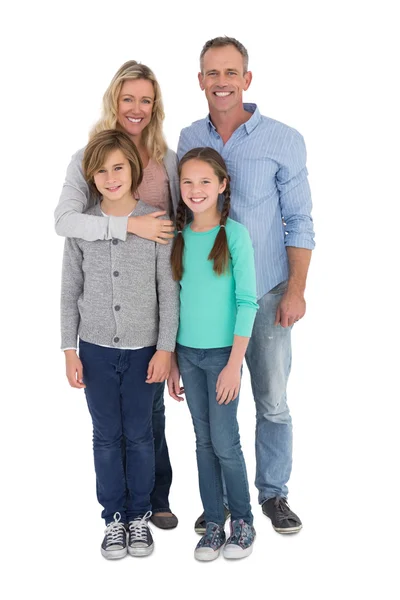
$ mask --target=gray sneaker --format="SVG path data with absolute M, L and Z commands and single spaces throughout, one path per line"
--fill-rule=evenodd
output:
M 240 520 L 231 521 L 231 534 L 224 547 L 223 552 L 224 557 L 230 559 L 239 559 L 247 556 L 251 554 L 253 549 L 253 545 L 256 533 L 254 527 L 250 525 L 241 519 Z
M 101 547 L 101 554 L 107 559 L 119 559 L 125 557 L 127 554 L 126 531 L 125 524 L 121 523 L 121 514 L 117 511 L 114 515 L 114 521 L 108 524 L 105 531 L 105 535 Z
M 300 519 L 290 508 L 286 498 L 282 497 L 274 497 L 265 501 L 262 505 L 262 512 L 271 519 L 273 528 L 279 533 L 284 534 L 291 534 L 299 532 L 302 527 L 302 523 Z
M 150 528 L 149 529 L 148 521 L 152 514 L 149 510 L 144 516 L 136 518 L 129 522 L 128 527 L 128 551 L 131 556 L 146 556 L 152 553 L 154 548 L 154 544 Z
M 195 523 L 194 528 L 196 533 L 203 535 L 206 533 L 206 526 L 205 513 L 203 512 L 198 518 Z M 225 522 L 230 518 L 231 514 L 228 508 L 224 506 L 224 512 Z
M 226 538 L 224 528 L 215 523 L 210 522 L 206 524 L 206 533 L 200 540 L 197 545 L 194 552 L 194 557 L 200 561 L 210 561 L 214 560 L 219 556 L 220 548 L 224 545 Z

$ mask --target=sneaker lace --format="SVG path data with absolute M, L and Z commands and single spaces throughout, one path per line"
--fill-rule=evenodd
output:
M 147 533 L 149 528 L 148 521 L 152 514 L 149 510 L 143 517 L 137 517 L 131 521 L 130 520 L 129 526 L 129 530 L 135 538 L 135 541 L 140 541 L 147 542 Z
M 115 544 L 119 544 L 123 545 L 124 541 L 124 537 L 126 534 L 125 526 L 121 522 L 121 514 L 118 512 L 114 514 L 114 520 L 107 526 L 105 531 L 106 537 L 106 542 L 107 546 L 113 545 Z
M 294 513 L 291 510 L 285 498 L 281 497 L 277 497 L 275 500 L 274 505 L 276 509 L 276 522 L 282 522 L 288 519 L 294 519 L 295 517 Z

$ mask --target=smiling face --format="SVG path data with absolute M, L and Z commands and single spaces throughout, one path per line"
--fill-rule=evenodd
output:
M 108 154 L 104 163 L 98 171 L 93 176 L 96 187 L 99 192 L 106 200 L 114 202 L 119 201 L 123 199 L 132 197 L 132 179 L 131 166 L 122 151 L 118 150 L 113 150 Z
M 136 79 L 134 80 L 126 80 L 122 85 L 118 101 L 118 122 L 125 132 L 132 137 L 140 138 L 144 129 L 151 122 L 155 96 L 152 82 L 144 79 Z
M 251 83 L 252 75 L 250 71 L 244 72 L 244 67 L 243 58 L 240 52 L 232 45 L 227 46 L 211 48 L 204 53 L 203 62 L 203 70 L 198 76 L 201 89 L 205 91 L 210 111 L 225 112 L 237 109 L 242 109 L 243 97 L 243 91 L 246 91 Z
M 217 212 L 218 195 L 224 191 L 226 187 L 226 178 L 221 182 L 211 166 L 206 162 L 199 159 L 191 159 L 184 163 L 182 167 L 180 179 L 180 188 L 183 201 L 194 214 L 198 214 L 203 213 L 209 210 Z

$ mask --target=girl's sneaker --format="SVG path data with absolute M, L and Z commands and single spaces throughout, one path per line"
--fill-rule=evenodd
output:
M 224 547 L 223 552 L 224 557 L 230 559 L 237 559 L 245 557 L 251 554 L 256 533 L 254 527 L 248 524 L 240 518 L 240 520 L 231 521 L 231 534 Z
M 121 514 L 117 511 L 114 515 L 114 522 L 109 523 L 105 531 L 105 535 L 101 547 L 101 554 L 107 559 L 119 559 L 124 557 L 127 555 L 126 532 L 125 524 L 121 523 Z
M 131 556 L 146 556 L 152 553 L 154 548 L 154 544 L 150 528 L 149 529 L 148 521 L 152 514 L 150 510 L 142 517 L 137 517 L 128 523 L 128 551 Z
M 212 522 L 207 522 L 205 535 L 201 538 L 196 547 L 194 553 L 195 558 L 200 561 L 212 561 L 218 557 L 220 549 L 225 542 L 226 538 L 224 528 Z

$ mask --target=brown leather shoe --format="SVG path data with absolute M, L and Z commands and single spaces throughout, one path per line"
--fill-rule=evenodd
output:
M 153 513 L 150 520 L 156 527 L 163 529 L 172 529 L 178 526 L 178 518 L 171 512 L 171 516 L 161 516 L 157 513 Z

